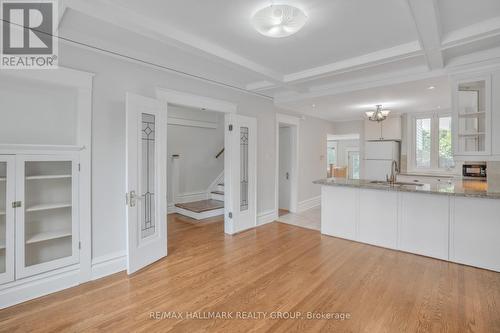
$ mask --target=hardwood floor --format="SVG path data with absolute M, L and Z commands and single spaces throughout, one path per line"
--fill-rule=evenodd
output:
M 169 217 L 169 256 L 130 277 L 121 273 L 0 311 L 0 332 L 100 331 L 113 332 L 157 331 L 168 332 L 246 332 L 251 331 L 306 332 L 500 332 L 500 274 L 493 272 L 324 236 L 315 231 L 275 222 L 234 236 L 224 235 L 222 221 L 214 219 L 212 223 L 194 224 L 188 219 L 173 215 Z M 188 319 L 185 312 L 198 313 L 210 311 L 228 311 L 235 317 L 237 311 L 251 311 L 266 312 L 269 317 L 273 311 L 326 313 L 342 312 L 350 314 L 350 319 L 343 320 L 271 319 Z M 165 312 L 178 311 L 182 319 L 151 319 L 151 312 Z

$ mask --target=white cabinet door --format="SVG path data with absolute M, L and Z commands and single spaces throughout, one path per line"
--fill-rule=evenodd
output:
M 498 200 L 467 198 L 456 197 L 454 207 L 454 218 L 452 223 L 451 244 L 451 260 L 460 263 L 493 270 L 500 271 L 500 243 L 499 239 L 500 231 L 500 225 L 499 221 L 500 211 L 500 203 Z
M 448 243 L 449 227 L 449 200 L 448 196 L 444 195 L 413 193 L 401 193 L 401 217 L 399 247 L 400 250 L 437 258 L 445 260 L 449 259 Z
M 401 140 L 402 135 L 401 134 L 401 117 L 397 116 L 393 116 L 395 117 L 390 117 L 385 120 L 381 122 L 382 130 L 382 139 L 385 140 Z
M 498 72 L 493 73 L 492 88 L 492 109 L 491 107 L 492 116 L 491 114 L 492 119 L 491 123 L 492 127 L 491 129 L 492 139 L 492 154 L 497 156 L 496 160 L 500 160 L 500 71 L 496 71 Z
M 397 144 L 393 141 L 380 141 L 376 142 L 365 142 L 365 159 L 370 160 L 387 160 L 391 161 L 393 160 L 397 160 Z
M 15 199 L 15 156 L 0 155 L 0 284 L 12 281 L 14 280 L 14 253 L 15 249 L 14 240 L 15 214 L 13 206 Z
M 398 213 L 398 192 L 392 191 L 388 191 L 361 189 L 359 200 L 359 235 L 358 240 L 362 242 L 393 249 L 397 249 Z
M 356 240 L 356 227 L 357 205 L 357 190 L 349 187 L 338 187 L 322 186 L 321 205 L 321 233 L 328 235 L 352 240 Z
M 16 279 L 25 277 L 77 263 L 79 259 L 78 190 L 79 179 L 78 174 L 78 153 L 70 153 L 62 155 L 16 155 L 16 201 L 20 202 L 20 207 L 16 208 Z
M 365 140 L 381 140 L 382 136 L 382 128 L 380 123 L 375 121 L 365 120 Z

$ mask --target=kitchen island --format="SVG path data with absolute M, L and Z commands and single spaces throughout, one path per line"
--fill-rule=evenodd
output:
M 500 272 L 500 192 L 489 190 L 487 182 L 475 181 L 458 181 L 436 184 L 404 184 L 394 185 L 366 180 L 357 180 L 328 178 L 313 182 L 322 186 L 321 195 L 321 230 L 323 234 L 388 248 L 422 255 L 492 270 Z

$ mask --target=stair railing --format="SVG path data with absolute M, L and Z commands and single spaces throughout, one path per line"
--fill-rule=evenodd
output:
M 218 159 L 224 152 L 225 148 L 224 147 L 216 154 L 215 158 Z

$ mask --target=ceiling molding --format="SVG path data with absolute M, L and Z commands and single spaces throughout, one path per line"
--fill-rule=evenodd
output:
M 227 49 L 196 36 L 179 30 L 163 22 L 146 17 L 128 9 L 109 2 L 104 0 L 93 0 L 92 2 L 83 0 L 65 0 L 66 6 L 72 9 L 83 13 L 89 16 L 105 21 L 122 28 L 161 42 L 178 47 L 184 50 L 197 54 L 201 52 L 219 61 L 223 60 L 244 69 L 261 75 L 270 80 L 274 81 L 281 82 L 283 77 L 280 73 L 252 61 Z
M 415 24 L 420 43 L 424 53 L 428 66 L 430 70 L 439 69 L 444 67 L 443 55 L 441 49 L 441 25 L 438 5 L 436 0 L 408 0 L 407 3 Z
M 480 40 L 488 38 L 495 36 L 500 35 L 500 16 L 487 20 L 455 30 L 447 34 L 443 37 L 442 46 L 443 49 L 446 49 L 471 43 Z
M 269 81 L 263 80 L 265 81 L 261 81 L 253 82 L 251 83 L 246 85 L 246 89 L 251 91 L 255 91 L 256 92 L 268 89 L 277 87 L 278 85 L 275 83 Z
M 382 74 L 334 84 L 330 85 L 320 86 L 310 88 L 310 92 L 299 94 L 286 94 L 274 96 L 275 104 L 281 104 L 295 102 L 307 99 L 341 94 L 356 91 L 408 82 L 446 75 L 445 69 L 438 69 L 431 71 L 428 70 L 427 66 L 420 66 L 407 70 L 399 71 L 386 74 Z
M 414 41 L 393 47 L 376 51 L 363 55 L 336 62 L 330 64 L 309 69 L 289 74 L 284 75 L 284 81 L 288 83 L 296 83 L 330 75 L 338 74 L 378 65 L 403 59 L 410 57 L 417 56 L 422 54 L 422 50 L 418 41 Z

